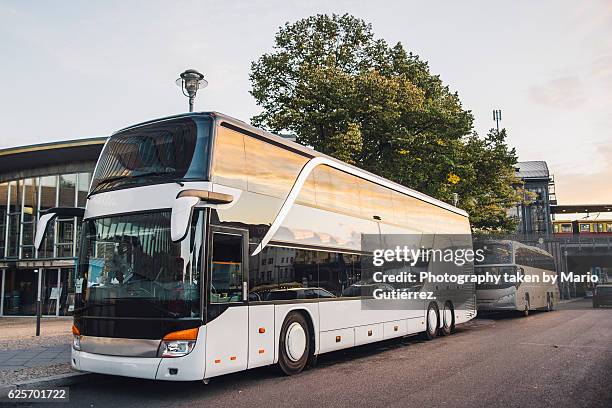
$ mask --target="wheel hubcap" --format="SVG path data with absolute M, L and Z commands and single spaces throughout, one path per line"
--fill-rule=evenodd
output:
M 306 348 L 306 334 L 302 326 L 296 322 L 292 322 L 287 331 L 285 342 L 287 356 L 294 362 L 300 360 L 304 353 Z
M 428 313 L 428 324 L 430 333 L 435 333 L 437 324 L 436 314 L 435 309 L 431 308 Z

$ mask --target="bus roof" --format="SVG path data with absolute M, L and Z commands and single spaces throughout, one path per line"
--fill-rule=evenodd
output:
M 241 128 L 258 136 L 272 141 L 276 144 L 282 145 L 292 150 L 296 150 L 310 157 L 324 157 L 355 169 L 359 173 L 365 173 L 383 182 L 392 184 L 398 191 L 428 203 L 466 217 L 470 216 L 466 211 L 443 201 L 439 200 L 397 183 L 360 168 L 338 160 L 332 157 L 272 133 L 253 126 L 243 121 L 215 111 L 205 111 L 203 112 L 196 112 L 179 114 L 155 119 L 133 125 L 119 130 L 113 134 L 152 123 L 183 117 L 198 116 L 208 116 L 213 118 L 219 122 L 225 122 Z
M 508 239 L 492 239 L 488 240 L 483 238 L 482 240 L 478 240 L 478 243 L 485 244 L 512 244 L 513 248 L 520 247 L 527 248 L 533 250 L 547 256 L 553 256 L 549 252 L 536 246 L 528 245 L 519 241 Z

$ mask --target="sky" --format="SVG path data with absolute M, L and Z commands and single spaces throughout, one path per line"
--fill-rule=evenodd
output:
M 483 136 L 493 125 L 492 109 L 502 109 L 502 126 L 508 130 L 510 145 L 516 148 L 520 160 L 546 160 L 555 178 L 557 198 L 560 204 L 612 203 L 612 0 L 569 1 L 565 0 L 493 2 L 468 0 L 428 2 L 407 0 L 378 2 L 335 0 L 292 1 L 288 0 L 214 1 L 52 1 L 0 0 L 0 148 L 107 135 L 130 124 L 187 111 L 187 100 L 173 82 L 184 69 L 194 68 L 204 73 L 210 85 L 198 94 L 195 110 L 216 110 L 246 121 L 260 111 L 249 91 L 250 63 L 272 49 L 274 36 L 280 25 L 319 13 L 350 13 L 371 23 L 374 34 L 392 44 L 399 42 L 429 62 L 432 71 L 459 94 L 465 108 L 473 111 L 476 131 Z

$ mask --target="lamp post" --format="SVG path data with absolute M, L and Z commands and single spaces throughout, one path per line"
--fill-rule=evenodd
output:
M 189 69 L 181 73 L 179 78 L 175 81 L 176 85 L 180 87 L 184 95 L 189 98 L 189 112 L 193 112 L 193 106 L 195 97 L 198 90 L 204 88 L 208 85 L 208 81 L 205 80 L 203 74 L 193 69 Z
M 37 275 L 38 281 L 37 291 L 36 310 L 36 337 L 40 336 L 40 330 L 42 310 L 41 298 L 42 286 L 42 277 L 43 269 L 38 269 L 34 271 Z

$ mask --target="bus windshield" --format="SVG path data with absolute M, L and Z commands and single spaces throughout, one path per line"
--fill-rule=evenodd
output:
M 209 135 L 211 119 L 205 116 L 190 116 L 157 122 L 125 130 L 110 137 L 103 150 L 92 181 L 91 194 L 122 188 L 157 183 L 161 183 L 189 179 L 207 180 Z
M 494 276 L 500 276 L 500 284 L 490 283 L 485 283 L 477 284 L 476 287 L 477 290 L 495 289 L 500 289 L 515 286 L 515 283 L 509 282 L 504 277 L 504 275 L 515 275 L 517 270 L 517 266 L 481 266 L 473 268 L 476 275 L 483 275 L 488 274 Z
M 84 221 L 81 254 L 78 267 L 75 302 L 75 313 L 87 317 L 140 318 L 195 318 L 200 316 L 200 270 L 202 258 L 203 214 L 198 211 L 194 212 L 190 233 L 183 241 L 174 244 L 170 237 L 170 211 L 161 211 L 125 215 L 94 219 Z
M 512 264 L 513 262 L 512 256 L 513 252 L 512 243 L 508 242 L 489 242 L 486 241 L 482 242 L 474 242 L 474 251 L 481 250 L 483 251 L 484 259 L 481 260 L 475 259 L 475 265 L 483 265 L 506 264 Z

